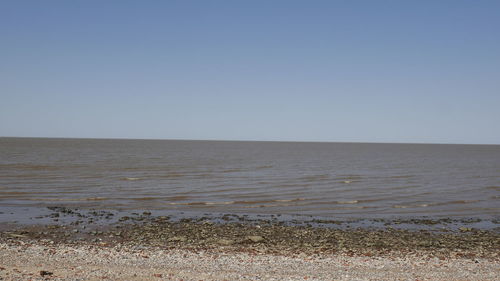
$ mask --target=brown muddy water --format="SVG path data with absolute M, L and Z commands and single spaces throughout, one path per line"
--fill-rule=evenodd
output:
M 354 217 L 367 218 L 391 216 L 473 217 L 496 218 L 500 217 L 500 145 L 394 144 L 346 143 L 250 142 L 214 141 L 76 139 L 15 138 L 0 138 L 0 208 L 61 206 L 119 210 L 152 210 L 227 213 L 310 215 L 328 217 Z

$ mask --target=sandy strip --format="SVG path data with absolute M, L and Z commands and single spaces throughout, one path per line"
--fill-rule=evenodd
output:
M 456 258 L 443 259 L 417 254 L 395 255 L 368 257 L 340 254 L 300 255 L 292 256 L 226 252 L 222 246 L 219 250 L 193 251 L 182 249 L 163 249 L 150 247 L 130 246 L 103 247 L 95 245 L 44 245 L 19 242 L 0 242 L 0 280 L 500 280 L 500 264 L 499 260 Z

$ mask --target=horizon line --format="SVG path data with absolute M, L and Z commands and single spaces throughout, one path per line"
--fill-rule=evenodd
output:
M 268 140 L 222 139 L 194 139 L 172 138 L 140 138 L 118 137 L 57 137 L 49 136 L 51 137 L 42 136 L 44 137 L 36 136 L 0 136 L 0 139 L 5 138 L 33 139 L 60 139 L 75 140 L 79 139 L 88 140 L 133 140 L 156 141 L 200 141 L 223 142 L 274 142 L 297 143 L 341 143 L 364 144 L 411 144 L 434 145 L 490 145 L 492 146 L 500 144 L 490 143 L 444 143 L 422 142 L 381 142 L 359 141 L 311 141 L 303 140 L 305 141 L 295 140 Z

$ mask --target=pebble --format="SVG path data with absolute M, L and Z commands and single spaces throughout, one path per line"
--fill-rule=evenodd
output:
M 166 241 L 171 242 L 184 242 L 188 239 L 186 237 L 182 236 L 175 236 L 170 238 Z
M 217 243 L 221 245 L 227 246 L 230 245 L 234 244 L 234 241 L 233 240 L 225 239 L 219 239 Z
M 265 240 L 262 236 L 247 236 L 246 239 L 251 241 L 255 243 L 257 243 L 261 242 Z
M 0 276 L 10 280 L 40 280 L 48 278 L 62 280 L 153 280 L 157 278 L 179 280 L 354 280 L 479 280 L 500 280 L 500 264 L 498 260 L 479 259 L 481 263 L 465 258 L 448 258 L 442 260 L 417 253 L 400 256 L 389 255 L 372 257 L 352 256 L 340 253 L 332 254 L 289 256 L 281 254 L 267 254 L 230 252 L 217 249 L 206 251 L 197 251 L 178 249 L 166 249 L 151 247 L 129 247 L 124 245 L 117 247 L 60 244 L 51 246 L 43 246 L 35 244 L 20 245 L 15 243 L 8 244 L 0 241 L 0 259 L 2 263 L 0 270 Z M 42 263 L 46 269 L 39 270 Z M 34 275 L 41 276 L 37 279 Z

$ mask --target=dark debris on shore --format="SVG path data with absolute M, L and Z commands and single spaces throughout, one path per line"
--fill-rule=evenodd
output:
M 387 227 L 381 229 L 359 228 L 344 228 L 318 227 L 310 224 L 298 225 L 291 225 L 272 219 L 250 220 L 243 216 L 228 214 L 215 218 L 211 217 L 185 218 L 174 220 L 167 216 L 155 216 L 147 211 L 117 217 L 113 212 L 103 211 L 90 211 L 84 214 L 75 209 L 60 207 L 52 207 L 50 217 L 54 219 L 64 216 L 72 216 L 78 219 L 68 224 L 36 224 L 18 227 L 0 232 L 0 242 L 12 243 L 21 242 L 25 243 L 70 244 L 91 244 L 105 247 L 122 245 L 140 247 L 179 248 L 196 250 L 217 249 L 232 251 L 278 254 L 326 254 L 345 253 L 355 255 L 373 256 L 398 253 L 403 255 L 421 253 L 441 258 L 458 257 L 500 259 L 500 235 L 498 231 L 476 229 L 463 227 L 459 231 L 437 232 L 426 230 L 395 229 L 390 225 L 401 223 L 397 221 L 386 223 Z M 106 224 L 93 224 L 94 220 L 112 220 Z M 412 222 L 434 224 L 434 221 L 416 220 Z M 340 222 L 330 221 L 333 225 Z

